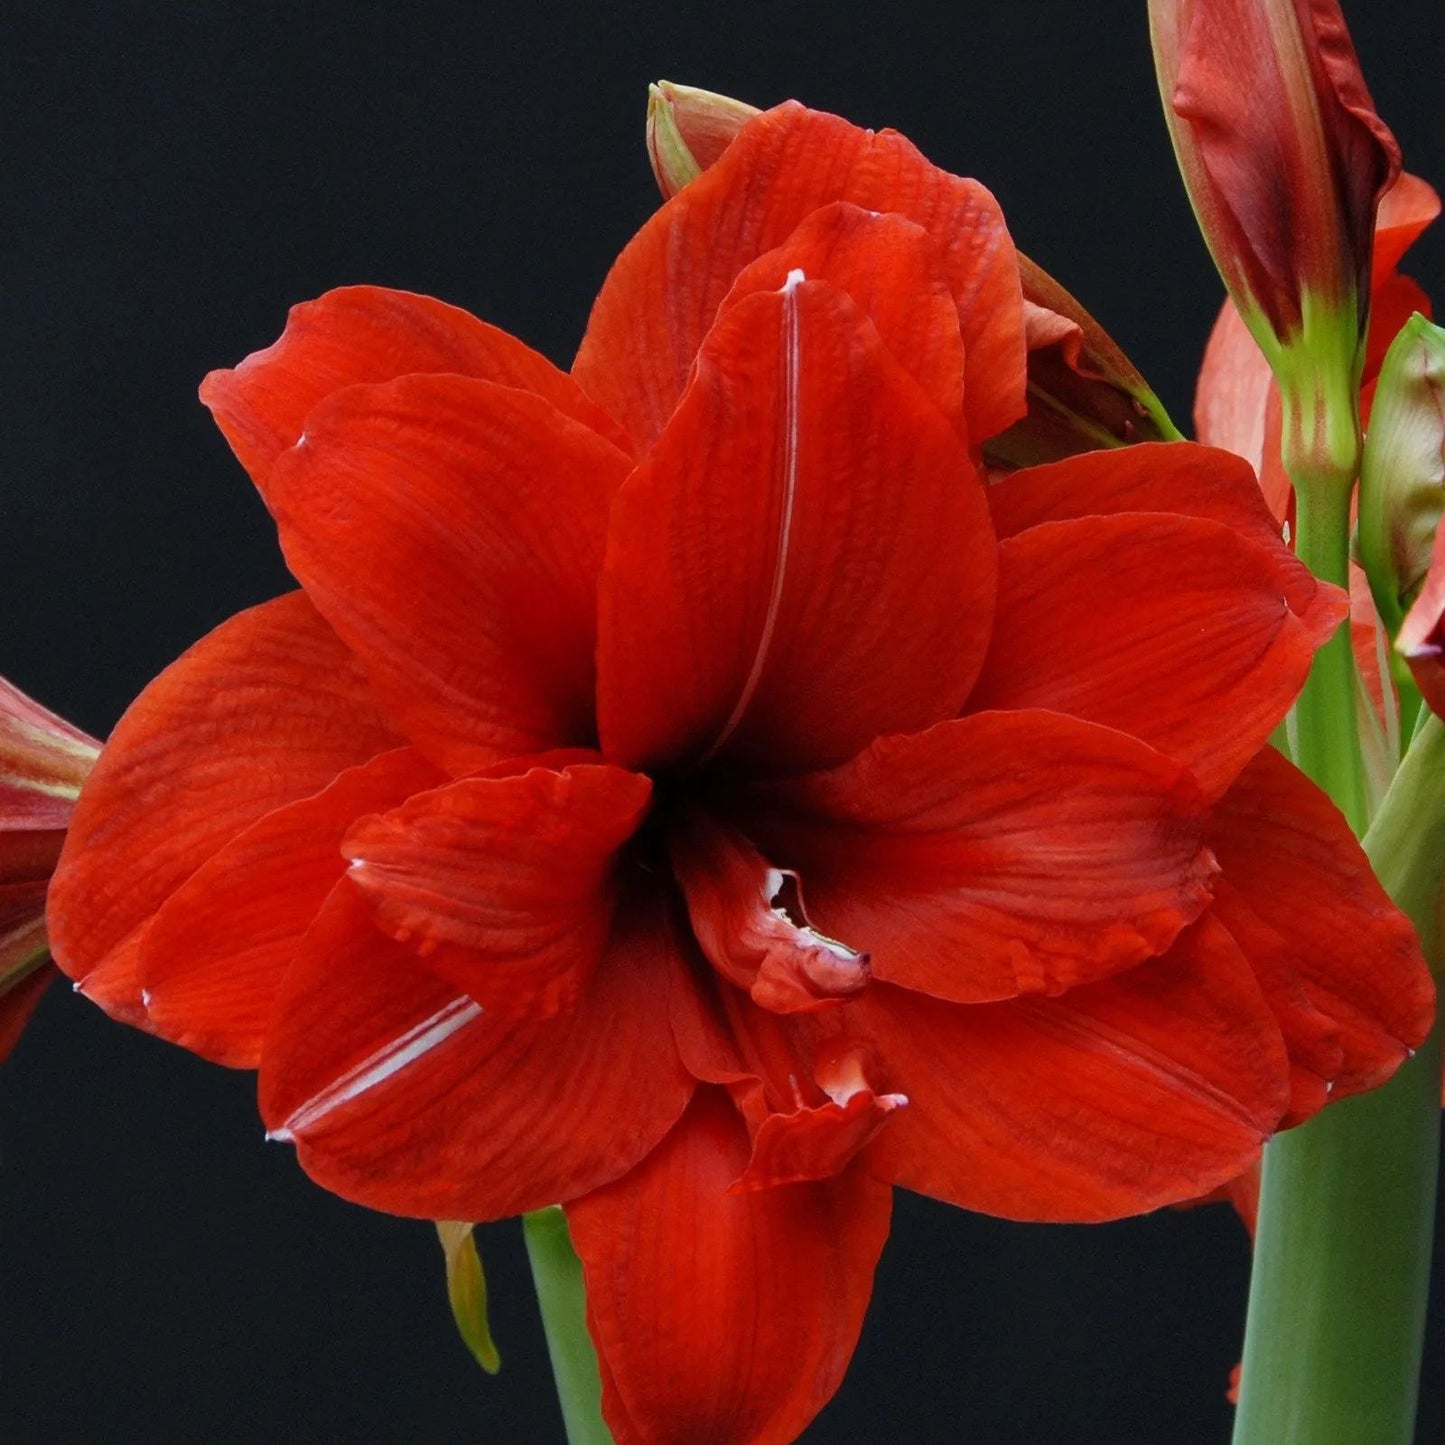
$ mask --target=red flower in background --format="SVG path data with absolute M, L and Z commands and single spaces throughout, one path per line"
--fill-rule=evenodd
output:
M 56 971 L 50 965 L 45 919 L 46 894 L 77 796 L 99 753 L 99 744 L 0 678 L 0 1060 L 9 1054 Z
M 1194 421 L 1199 441 L 1244 455 L 1253 465 L 1267 504 L 1280 523 L 1294 528 L 1295 495 L 1281 457 L 1281 397 L 1268 362 L 1246 328 L 1232 300 L 1226 299 L 1210 336 L 1197 384 Z M 1440 213 L 1440 199 L 1428 182 L 1404 172 L 1381 200 L 1374 243 L 1372 283 L 1361 395 L 1361 413 L 1367 426 L 1379 370 L 1392 340 L 1412 314 L 1432 315 L 1431 301 L 1418 284 L 1397 269 L 1406 251 Z M 1372 705 L 1361 731 L 1367 762 L 1377 792 L 1383 789 L 1393 771 L 1399 750 L 1388 738 L 1393 707 L 1387 661 L 1390 640 L 1382 627 L 1363 572 L 1351 564 L 1352 638 L 1358 667 Z
M 1265 744 L 1344 609 L 1285 549 L 1245 464 L 1186 444 L 1089 454 L 982 485 L 976 449 L 1025 413 L 1025 319 L 1015 252 L 989 193 L 927 164 L 905 140 L 787 105 L 760 116 L 640 231 L 607 278 L 570 378 L 507 335 L 427 298 L 357 287 L 297 308 L 278 344 L 207 380 L 203 394 L 267 502 L 302 590 L 231 619 L 160 676 L 125 715 L 82 801 L 51 900 L 59 959 L 97 1003 L 214 1059 L 259 1069 L 262 1115 L 315 1179 L 344 1196 L 393 1212 L 480 1221 L 563 1201 L 584 1267 L 608 1420 L 619 1441 L 791 1441 L 836 1387 L 857 1336 L 895 1185 L 1017 1219 L 1105 1219 L 1193 1196 L 1242 1172 L 1278 1124 L 1387 1077 L 1427 1030 L 1434 996 L 1414 940 L 1328 800 Z

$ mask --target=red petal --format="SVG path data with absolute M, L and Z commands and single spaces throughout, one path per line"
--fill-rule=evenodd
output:
M 892 132 L 873 133 L 790 102 L 749 121 L 714 165 L 658 211 L 624 250 L 598 296 L 573 372 L 587 393 L 622 423 L 640 453 L 658 437 L 682 394 L 695 356 L 738 272 L 762 254 L 781 245 L 810 212 L 842 200 L 868 210 L 900 213 L 936 237 L 958 313 L 965 352 L 965 403 L 969 433 L 977 442 L 998 433 L 1024 413 L 1025 358 L 1021 294 L 1016 257 L 996 201 L 981 185 L 935 168 L 904 138 Z
M 48 901 L 52 945 L 58 963 L 94 1002 L 130 1022 L 144 1021 L 136 964 L 139 932 L 171 894 L 222 846 L 267 812 L 324 788 L 339 772 L 396 746 L 400 740 L 378 716 L 362 673 L 345 647 L 298 592 L 241 613 L 205 637 L 147 687 L 118 724 L 77 807 Z
M 264 1034 L 284 975 L 300 941 L 347 866 L 340 845 L 343 834 L 360 815 L 395 805 L 413 792 L 436 785 L 442 775 L 410 747 L 386 753 L 342 773 L 321 792 L 269 812 L 214 854 L 161 907 L 140 944 L 139 975 L 152 1028 L 163 1036 L 217 1062 L 237 1067 L 258 1067 Z
M 1391 275 L 1410 246 L 1439 215 L 1441 208 L 1440 197 L 1428 182 L 1407 172 L 1401 172 L 1392 186 L 1381 196 L 1377 213 L 1373 257 L 1373 281 L 1376 288 Z
M 1266 749 L 1251 763 L 1217 807 L 1209 837 L 1234 891 L 1217 905 L 1218 917 L 1234 931 L 1238 901 L 1289 945 L 1289 962 L 1311 1005 L 1335 1024 L 1345 1057 L 1333 1081 L 1336 1098 L 1381 1084 L 1426 1036 L 1434 1014 L 1435 992 L 1413 928 L 1385 894 L 1342 816 L 1322 791 L 1277 753 Z M 1260 968 L 1261 981 L 1273 1002 L 1272 975 Z M 1254 956 L 1242 925 L 1236 937 L 1253 961 Z
M 1293 489 L 1283 465 L 1280 451 L 1282 418 L 1278 391 L 1269 363 L 1248 331 L 1232 301 L 1226 299 L 1208 341 L 1196 391 L 1194 417 L 1199 442 L 1231 451 L 1245 458 L 1255 470 L 1267 506 L 1281 524 L 1292 515 Z
M 892 1085 L 910 1098 L 868 1150 L 869 1168 L 898 1184 L 969 1208 L 1012 1218 L 1051 1221 L 1093 1221 L 1133 1214 L 1201 1194 L 1242 1172 L 1255 1158 L 1286 1103 L 1287 1069 L 1279 1032 L 1244 959 L 1224 930 L 1207 918 L 1184 934 L 1168 955 L 1110 980 L 1073 990 L 1064 997 L 979 1006 L 945 1004 L 880 984 L 843 1009 L 849 1026 L 874 1044 Z
M 633 835 L 647 807 L 652 787 L 646 778 L 607 766 L 579 765 L 556 771 L 540 767 L 506 778 L 467 779 L 418 795 L 390 813 L 361 819 L 346 836 L 342 849 L 351 861 L 350 878 L 366 898 L 382 930 L 416 950 L 489 1009 L 542 1017 L 571 1006 L 606 949 L 612 914 L 618 849 Z
M 899 215 L 878 213 L 838 202 L 808 216 L 779 248 L 766 253 L 739 274 L 724 305 L 761 290 L 780 290 L 795 268 L 811 278 L 824 280 L 848 294 L 872 322 L 889 352 L 958 426 L 963 427 L 964 352 L 956 307 L 943 272 L 941 246 L 916 224 Z
M 722 1090 L 704 1089 L 667 1139 L 628 1175 L 567 1207 L 571 1236 L 584 1265 L 590 1327 L 603 1363 L 605 1417 L 619 1445 L 654 1445 L 661 1441 L 714 1445 L 786 1445 L 795 1439 L 837 1389 L 855 1346 L 890 1217 L 889 1189 L 855 1171 L 832 1180 L 738 1194 L 727 1192 L 748 1158 L 747 1135 Z
M 381 386 L 348 388 L 309 413 L 304 440 L 275 463 L 266 490 L 289 565 L 320 610 L 361 659 L 393 717 L 416 744 L 454 772 L 470 771 L 506 756 L 592 740 L 596 588 L 611 495 L 629 468 L 624 454 L 538 397 L 466 377 L 408 376 Z
M 1098 451 L 1017 472 L 987 489 L 998 537 L 1005 539 L 1047 522 L 1121 513 L 1162 513 L 1200 518 L 1228 525 L 1270 558 L 1292 610 L 1323 638 L 1332 634 L 1342 615 L 1334 595 L 1321 589 L 1309 571 L 1284 544 L 1279 519 L 1269 510 L 1253 471 L 1229 451 L 1185 443 L 1146 443 L 1119 450 Z
M 302 1166 L 324 1188 L 374 1209 L 421 1217 L 479 1221 L 505 1217 L 573 1198 L 622 1174 L 653 1148 L 681 1114 L 694 1087 L 677 1057 L 668 1022 L 669 977 L 679 965 L 664 925 L 649 906 L 619 906 L 611 946 L 572 1012 L 537 1024 L 492 1018 L 464 993 L 427 970 L 409 950 L 378 932 L 359 893 L 346 880 L 338 885 L 295 958 L 267 1039 L 260 1080 L 261 1112 L 274 1136 L 294 1140 Z
M 972 684 L 987 640 L 993 593 L 995 545 L 981 486 L 948 420 L 886 353 L 875 331 L 847 297 L 826 284 L 794 279 L 782 291 L 746 297 L 727 309 L 702 351 L 686 397 L 664 436 L 617 496 L 602 579 L 597 702 L 605 753 L 623 766 L 654 766 L 725 753 L 779 772 L 842 760 L 881 732 L 916 730 L 956 711 Z
M 563 371 L 507 333 L 430 297 L 376 287 L 358 286 L 334 290 L 313 301 L 293 307 L 280 340 L 243 360 L 235 369 L 213 371 L 202 384 L 200 395 L 258 487 L 264 485 L 274 459 L 297 442 L 309 412 L 328 395 L 354 384 L 384 382 L 411 373 L 450 373 L 473 377 L 535 393 L 567 415 L 625 446 L 614 424 Z
M 771 855 L 798 868 L 820 929 L 870 953 L 875 977 L 958 1002 L 986 1002 L 1034 992 L 1055 993 L 1134 965 L 1163 950 L 1207 905 L 1214 864 L 1202 841 L 1206 809 L 1188 773 L 1147 746 L 1112 730 L 1049 712 L 988 713 L 942 724 L 921 735 L 882 739 L 840 769 L 783 783 L 761 795 L 761 809 L 746 822 Z
M 0 1062 L 8 1057 L 33 1014 L 42 995 L 57 975 L 57 970 L 46 964 L 26 974 L 23 978 L 0 994 Z
M 1336 589 L 1321 587 L 1305 620 L 1287 606 L 1278 559 L 1220 523 L 1189 517 L 1130 513 L 1044 524 L 1002 543 L 998 609 L 992 649 L 969 708 L 1052 708 L 1129 732 L 1190 767 L 1210 797 L 1221 794 L 1286 713 L 1306 679 L 1315 649 L 1346 612 L 1346 598 Z
M 714 968 L 763 1008 L 780 1013 L 812 1010 L 864 987 L 869 978 L 868 957 L 812 929 L 801 904 L 796 873 L 772 867 L 741 834 L 698 814 L 675 825 L 668 833 L 669 851 L 676 879 L 684 891 L 695 938 Z
M 1445 528 L 1437 532 L 1426 577 L 1399 630 L 1395 643 L 1396 650 L 1408 663 L 1414 680 L 1430 709 L 1439 716 L 1445 716 L 1445 621 Z

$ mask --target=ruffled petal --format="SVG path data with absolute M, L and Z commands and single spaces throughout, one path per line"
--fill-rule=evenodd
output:
M 726 310 L 701 353 L 686 397 L 661 440 L 617 496 L 603 574 L 599 620 L 598 709 L 604 754 L 626 767 L 652 767 L 722 755 L 771 771 L 794 771 L 840 761 L 883 732 L 915 730 L 956 712 L 972 683 L 988 640 L 996 548 L 980 483 L 952 426 L 886 352 L 875 330 L 843 292 L 793 275 L 781 291 L 744 297 Z
M 242 464 L 262 488 L 277 457 L 299 440 L 308 412 L 329 395 L 354 384 L 385 382 L 412 373 L 449 373 L 472 377 L 535 393 L 567 415 L 625 446 L 615 425 L 564 372 L 511 335 L 430 297 L 380 287 L 357 286 L 336 289 L 291 309 L 283 335 L 272 346 L 252 354 L 233 369 L 211 372 L 199 392 Z
M 539 397 L 487 382 L 435 374 L 338 392 L 310 413 L 304 438 L 274 464 L 265 490 L 289 565 L 319 609 L 357 654 L 397 724 L 420 748 L 456 774 L 509 755 L 592 741 L 596 590 L 610 499 L 630 466 L 622 453 Z
M 623 425 L 640 455 L 659 436 L 685 388 L 694 359 L 739 271 L 764 253 L 778 247 L 811 212 L 837 201 L 905 216 L 937 238 L 965 350 L 965 407 L 968 432 L 978 442 L 1001 431 L 1024 413 L 1025 367 L 1022 302 L 1016 255 L 996 201 L 985 188 L 932 166 L 907 140 L 891 131 L 873 133 L 790 101 L 749 121 L 714 165 L 659 210 L 622 253 L 598 296 L 572 372 L 587 393 Z
M 856 1343 L 890 1217 L 890 1190 L 855 1169 L 832 1180 L 737 1193 L 728 1190 L 749 1157 L 747 1134 L 722 1090 L 705 1088 L 663 1143 L 629 1174 L 566 1208 L 573 1241 L 584 1265 L 590 1329 L 603 1363 L 603 1413 L 619 1445 L 789 1445 L 837 1389 Z
M 1435 991 L 1413 928 L 1384 892 L 1346 822 L 1324 793 L 1279 754 L 1266 749 L 1247 767 L 1217 807 L 1209 837 L 1232 888 L 1220 898 L 1215 911 L 1254 962 L 1253 926 L 1262 923 L 1287 945 L 1287 969 L 1261 957 L 1260 980 L 1271 1003 L 1280 991 L 1275 978 L 1300 984 L 1310 1005 L 1334 1026 L 1343 1055 L 1336 1072 L 1326 1080 L 1337 1098 L 1369 1089 L 1385 1081 L 1426 1036 L 1434 1015 Z
M 367 900 L 382 931 L 417 951 L 490 1010 L 541 1018 L 571 1006 L 608 946 L 619 849 L 634 833 L 648 806 L 652 786 L 646 778 L 611 766 L 581 764 L 560 770 L 538 767 L 508 777 L 465 779 L 414 797 L 393 811 L 361 819 L 347 834 L 341 849 L 350 860 L 350 879 Z
M 723 305 L 761 290 L 779 291 L 795 269 L 845 291 L 873 323 L 888 352 L 962 429 L 965 357 L 956 308 L 943 271 L 939 244 L 918 225 L 898 214 L 874 212 L 841 201 L 814 212 L 779 246 L 742 270 Z
M 539 1023 L 493 1018 L 463 991 L 429 971 L 410 950 L 378 931 L 359 892 L 344 879 L 334 891 L 294 958 L 266 1042 L 260 1077 L 260 1109 L 273 1137 L 294 1141 L 301 1165 L 323 1188 L 374 1209 L 416 1217 L 481 1221 L 505 1217 L 576 1197 L 621 1175 L 654 1148 L 683 1111 L 695 1085 L 679 1061 L 667 1017 L 676 949 L 658 909 L 648 902 L 623 900 L 616 913 L 610 948 L 571 1012 Z
M 907 1094 L 910 1106 L 895 1113 L 864 1156 L 879 1177 L 970 1209 L 1023 1220 L 1091 1222 L 1133 1214 L 1202 1194 L 1244 1171 L 1256 1157 L 1287 1103 L 1287 1066 L 1279 1030 L 1245 959 L 1223 928 L 1207 917 L 1188 931 L 1164 958 L 1064 996 L 974 1007 L 945 1004 L 880 984 L 843 1009 L 848 1027 L 872 1041 L 891 1086 Z
M 351 655 L 302 594 L 294 593 L 241 613 L 201 640 L 146 688 L 118 724 L 76 808 L 49 898 L 51 940 L 56 960 L 88 997 L 128 1023 L 145 1021 L 136 964 L 140 932 L 170 895 L 220 848 L 269 811 L 325 788 L 338 774 L 402 742 L 376 711 L 365 677 Z
M 701 813 L 674 823 L 668 834 L 669 852 L 675 876 L 685 896 L 694 935 L 702 952 L 719 974 L 748 994 L 760 1007 L 779 1013 L 810 1011 L 862 989 L 869 979 L 868 956 L 813 929 L 803 906 L 796 872 L 774 868 L 742 835 Z
M 411 747 L 388 752 L 343 773 L 319 793 L 270 811 L 214 854 L 165 902 L 141 939 L 138 971 L 152 1030 L 214 1061 L 236 1067 L 256 1068 L 260 1061 L 264 1035 L 287 967 L 301 940 L 348 864 L 340 846 L 343 834 L 359 816 L 396 805 L 412 793 L 435 785 L 444 776 Z
M 1208 906 L 1214 863 L 1203 841 L 1207 810 L 1188 772 L 1142 743 L 1113 730 L 1050 712 L 985 713 L 938 725 L 922 735 L 881 739 L 842 768 L 777 784 L 749 801 L 744 824 L 773 856 L 797 868 L 819 929 L 870 955 L 874 977 L 957 1002 L 980 1003 L 1034 993 L 1054 994 L 1128 968 L 1162 951 Z
M 998 609 L 993 644 L 969 709 L 1041 707 L 1065 712 L 1133 734 L 1190 767 L 1209 796 L 1218 796 L 1266 741 L 1303 686 L 1316 649 L 1347 613 L 1346 595 L 1322 584 L 1304 619 L 1290 608 L 1277 558 L 1219 522 L 1159 514 L 1125 513 L 1038 525 L 1002 543 Z

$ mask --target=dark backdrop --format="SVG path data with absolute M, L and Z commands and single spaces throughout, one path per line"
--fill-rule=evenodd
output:
M 438 294 L 514 331 L 566 365 L 610 259 L 656 203 L 641 141 L 646 81 L 672 77 L 768 103 L 793 95 L 871 126 L 897 125 L 943 165 L 981 177 L 1000 197 L 1021 245 L 1075 290 L 1112 329 L 1182 420 L 1219 289 L 1175 178 L 1152 84 L 1143 0 L 1013 4 L 748 3 L 655 6 L 512 4 L 22 3 L 11 7 L 0 69 L 3 348 L 0 352 L 0 671 L 100 735 L 153 673 L 225 616 L 288 586 L 264 512 L 193 394 L 203 372 L 275 339 L 289 304 L 342 282 L 371 281 Z M 308 1185 L 287 1148 L 262 1143 L 250 1082 L 119 1026 L 57 987 L 0 1079 L 0 1438 L 10 1442 L 462 1442 L 549 1445 L 562 1439 L 516 1224 L 482 1230 L 504 1372 L 485 1379 L 452 1335 L 430 1226 L 369 1215 Z M 1237 1356 L 1248 1263 L 1243 1231 L 1223 1208 L 1088 1229 L 1020 1228 L 902 1196 L 854 1370 L 806 1440 L 813 1445 L 890 1441 L 984 1445 L 1221 1445 L 1227 1438 L 1226 1374 Z M 1445 182 L 1439 102 L 1445 23 L 1434 0 L 1355 1 L 1352 18 L 1370 82 L 1414 169 Z M 1420 1440 L 1445 1438 L 1445 1329 L 1433 1346 Z M 1445 292 L 1445 251 L 1438 236 L 1419 247 L 1416 274 Z

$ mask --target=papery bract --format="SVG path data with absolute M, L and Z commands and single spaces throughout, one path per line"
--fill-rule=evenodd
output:
M 301 591 L 234 617 L 163 673 L 124 717 L 80 806 L 50 910 L 62 963 L 103 1006 L 223 1062 L 259 1067 L 262 1116 L 318 1182 L 394 1213 L 483 1221 L 562 1201 L 584 1266 L 608 1423 L 618 1441 L 775 1445 L 794 1439 L 838 1385 L 860 1327 L 896 1184 L 1011 1218 L 1101 1220 L 1194 1196 L 1241 1174 L 1279 1123 L 1385 1078 L 1428 1029 L 1434 995 L 1414 938 L 1323 795 L 1265 745 L 1346 606 L 1286 551 L 1244 462 L 1182 442 L 1079 456 L 983 485 L 975 451 L 1026 414 L 1027 326 L 1017 257 L 989 192 L 929 165 L 908 142 L 789 104 L 759 115 L 629 243 L 602 289 L 570 378 L 498 330 L 423 297 L 356 287 L 297 308 L 277 345 L 207 379 L 202 393 L 267 501 Z

